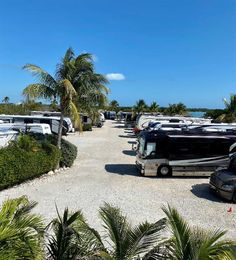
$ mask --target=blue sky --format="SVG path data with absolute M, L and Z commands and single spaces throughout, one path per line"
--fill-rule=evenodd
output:
M 222 99 L 236 92 L 236 0 L 230 0 L 123 0 L 116 1 L 106 0 L 39 0 L 9 0 L 1 1 L 0 14 L 0 100 L 5 96 L 9 96 L 11 101 L 18 102 L 22 100 L 21 92 L 26 85 L 34 81 L 31 75 L 20 69 L 24 64 L 29 63 L 37 64 L 52 73 L 68 47 L 72 47 L 77 55 L 81 52 L 89 52 L 95 55 L 95 63 L 97 71 L 104 74 L 119 73 L 122 80 L 111 80 L 109 86 L 111 90 L 110 99 L 115 99 L 122 105 L 133 105 L 138 99 L 142 98 L 148 103 L 155 101 L 162 106 L 166 106 L 170 103 L 183 102 L 189 107 L 200 107 L 219 108 L 223 107 Z

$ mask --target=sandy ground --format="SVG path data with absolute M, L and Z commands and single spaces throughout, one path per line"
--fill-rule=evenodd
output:
M 101 230 L 101 223 L 98 217 L 98 209 L 105 201 L 120 207 L 133 224 L 146 220 L 151 221 L 155 221 L 164 216 L 161 207 L 169 204 L 176 207 L 179 211 L 191 224 L 200 226 L 206 228 L 219 228 L 228 230 L 227 238 L 236 238 L 236 205 L 224 202 L 209 193 L 208 188 L 208 178 L 192 178 L 176 177 L 166 179 L 142 177 L 138 176 L 134 165 L 135 161 L 135 156 L 131 149 L 131 144 L 136 140 L 130 136 L 130 130 L 125 128 L 122 124 L 114 121 L 107 121 L 101 129 L 95 129 L 91 132 L 85 132 L 82 134 L 71 135 L 66 138 L 78 147 L 78 156 L 73 167 L 65 171 L 28 182 L 4 191 L 0 192 L 0 203 L 7 198 L 13 198 L 23 195 L 27 195 L 30 199 L 38 202 L 35 211 L 43 215 L 48 223 L 56 214 L 55 203 L 61 212 L 65 207 L 69 207 L 71 210 L 82 209 L 89 222 L 92 226 Z M 227 212 L 230 206 L 233 210 L 231 214 Z

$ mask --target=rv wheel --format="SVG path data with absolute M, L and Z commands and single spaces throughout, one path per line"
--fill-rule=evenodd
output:
M 171 176 L 172 175 L 172 171 L 170 166 L 166 165 L 161 165 L 160 167 L 159 165 L 158 172 L 158 176 L 165 177 Z

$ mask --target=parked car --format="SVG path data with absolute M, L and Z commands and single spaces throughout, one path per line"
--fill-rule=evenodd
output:
M 227 200 L 234 201 L 232 202 L 236 203 L 236 157 L 235 155 L 231 157 L 230 163 L 228 168 L 217 170 L 211 175 L 210 180 L 210 190 L 217 194 L 221 197 Z

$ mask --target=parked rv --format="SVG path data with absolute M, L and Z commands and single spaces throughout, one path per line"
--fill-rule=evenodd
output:
M 30 115 L 35 115 L 40 116 L 38 115 L 43 116 L 48 116 L 46 117 L 51 116 L 59 116 L 59 117 L 61 116 L 61 112 L 55 111 L 32 111 L 31 110 Z
M 17 137 L 19 133 L 18 131 L 0 129 L 0 148 L 2 148 L 8 145 L 10 141 L 16 140 Z
M 136 149 L 137 154 L 136 157 L 136 165 L 142 175 L 147 176 L 171 176 L 172 174 L 183 175 L 187 175 L 188 171 L 192 175 L 208 175 L 219 166 L 227 166 L 229 162 L 229 154 L 235 152 L 235 146 L 233 145 L 236 141 L 236 134 L 231 132 L 224 133 L 218 132 L 213 133 L 209 132 L 205 132 L 190 130 L 192 131 L 142 131 L 138 138 L 138 145 Z
M 143 130 L 148 127 L 150 123 L 153 124 L 157 124 L 157 125 L 161 123 L 164 124 L 172 123 L 175 124 L 182 124 L 191 126 L 196 125 L 194 126 L 199 126 L 212 123 L 210 119 L 196 118 L 187 117 L 179 116 L 166 116 L 158 115 L 142 114 L 137 117 L 135 126 L 133 130 L 134 133 L 137 134 L 141 132 Z
M 24 132 L 24 133 L 28 132 L 45 134 L 52 134 L 50 126 L 47 124 L 39 124 L 33 123 L 33 124 L 15 123 L 2 123 L 4 124 L 0 124 L 0 131 L 3 130 L 14 130 L 20 132 Z
M 59 129 L 60 117 L 50 116 L 40 116 L 34 115 L 36 116 L 20 115 L 0 115 L 0 121 L 1 119 L 4 123 L 31 124 L 46 124 L 50 125 L 51 131 L 53 133 L 58 134 Z M 73 132 L 74 129 L 70 118 L 68 117 L 64 117 L 63 122 L 63 129 L 62 133 L 65 135 L 69 132 Z
M 115 120 L 116 118 L 116 112 L 114 111 L 105 111 L 104 115 L 105 117 L 105 119 Z

